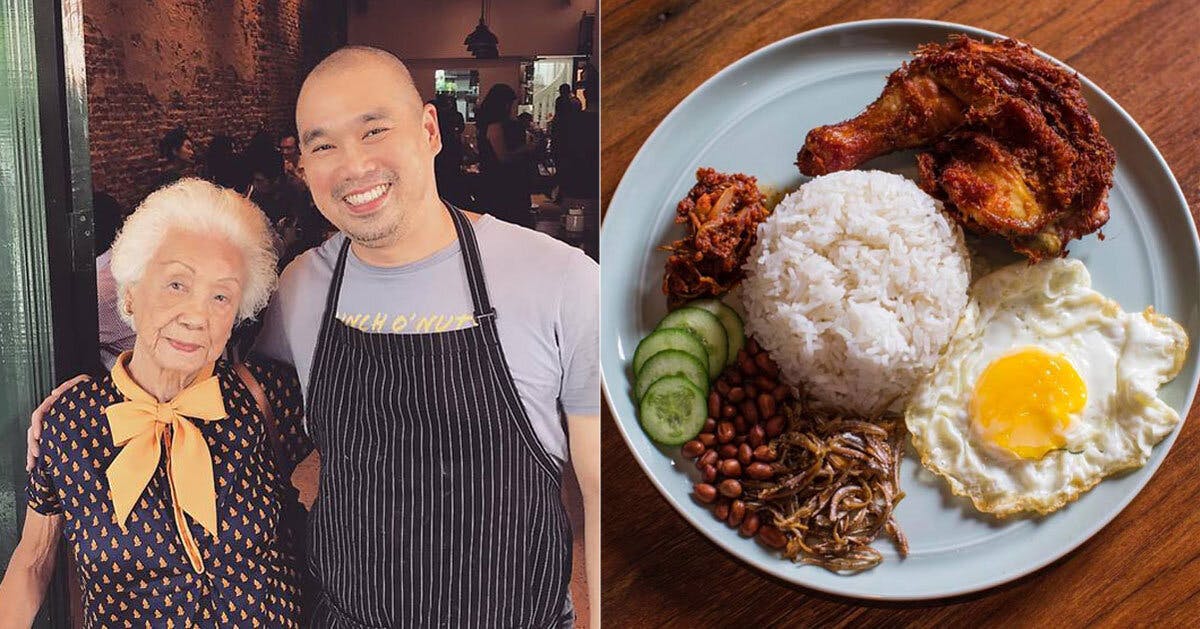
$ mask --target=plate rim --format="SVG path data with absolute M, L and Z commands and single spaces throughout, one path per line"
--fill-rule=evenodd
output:
M 1157 467 L 1131 492 L 1116 504 L 1109 515 L 1080 530 L 1084 533 L 1076 542 L 1067 545 L 1062 552 L 1038 559 L 1022 569 L 971 585 L 923 594 L 903 595 L 865 593 L 849 588 L 827 586 L 777 574 L 759 561 L 736 552 L 698 523 L 679 503 L 682 499 L 671 494 L 651 471 L 647 462 L 632 442 L 624 424 L 620 421 L 601 354 L 601 392 L 627 449 L 647 478 L 666 502 L 696 531 L 740 563 L 791 586 L 857 600 L 905 602 L 943 600 L 996 589 L 1037 572 L 1069 556 L 1119 516 L 1144 489 L 1169 454 L 1182 430 L 1193 407 L 1200 382 L 1200 366 L 1196 369 L 1188 388 L 1179 425 L 1165 440 L 1167 449 Z M 1009 36 L 978 27 L 947 21 L 911 18 L 880 18 L 837 23 L 803 31 L 780 39 L 753 50 L 725 66 L 699 84 L 672 108 L 658 123 L 626 166 L 608 204 L 621 198 L 630 168 L 642 160 L 647 149 L 668 124 L 695 98 L 713 83 L 735 73 L 759 57 L 802 40 L 832 33 L 870 28 L 934 27 L 980 37 L 1005 38 Z M 1092 90 L 1128 124 L 1154 157 L 1156 167 L 1166 173 L 1171 186 L 1164 192 L 1176 200 L 1175 208 L 1182 208 L 1189 228 L 1193 256 L 1200 261 L 1200 235 L 1186 199 L 1175 175 L 1158 148 L 1137 121 L 1111 96 L 1089 78 L 1055 57 L 1035 47 L 1035 52 L 1075 74 L 1084 86 Z M 608 218 L 607 210 L 601 226 L 601 260 L 604 256 L 604 225 Z M 601 309 L 601 331 L 606 330 Z

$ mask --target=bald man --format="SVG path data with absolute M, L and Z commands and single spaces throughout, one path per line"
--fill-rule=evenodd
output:
M 571 563 L 571 534 L 560 496 L 562 467 L 570 456 L 584 489 L 592 608 L 598 612 L 599 458 L 598 267 L 581 252 L 531 230 L 447 206 L 438 195 L 433 162 L 441 147 L 436 108 L 423 104 L 405 66 L 390 54 L 373 48 L 351 47 L 337 51 L 314 68 L 301 87 L 296 113 L 302 172 L 319 210 L 341 233 L 293 261 L 284 272 L 257 346 L 260 352 L 295 365 L 305 386 L 307 423 L 322 458 L 319 496 L 310 517 L 309 563 L 322 591 L 313 619 L 317 626 L 569 627 L 573 616 L 568 591 Z
M 583 491 L 592 625 L 599 626 L 599 475 L 598 266 L 581 252 L 537 232 L 449 206 L 437 194 L 433 163 L 441 147 L 436 108 L 422 103 L 405 66 L 389 52 L 350 46 L 333 53 L 314 68 L 301 87 L 296 113 L 301 172 L 321 213 L 340 230 L 333 238 L 297 257 L 283 272 L 256 346 L 257 351 L 295 366 L 305 391 L 306 426 L 321 456 L 318 496 L 308 519 L 308 567 L 321 592 L 308 612 L 317 627 L 555 627 L 572 625 L 570 527 L 560 498 L 562 467 L 570 459 Z M 35 452 L 43 404 L 34 415 L 31 454 Z

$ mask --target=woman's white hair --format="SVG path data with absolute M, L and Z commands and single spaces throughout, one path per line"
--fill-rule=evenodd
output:
M 275 287 L 277 258 L 272 231 L 265 215 L 254 203 L 236 192 L 196 178 L 186 178 L 159 189 L 149 195 L 125 221 L 112 246 L 111 267 L 122 306 L 118 308 L 121 318 L 133 327 L 133 318 L 123 305 L 129 289 L 141 279 L 149 262 L 164 244 L 166 235 L 174 230 L 221 236 L 227 239 L 242 253 L 247 279 L 238 308 L 237 321 L 252 319 L 266 306 Z

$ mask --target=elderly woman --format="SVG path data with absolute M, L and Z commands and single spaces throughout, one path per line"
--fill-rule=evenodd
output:
M 300 428 L 302 401 L 294 370 L 279 364 L 255 361 L 238 366 L 220 358 L 235 323 L 252 318 L 267 303 L 275 282 L 275 256 L 268 224 L 259 209 L 236 193 L 196 179 L 185 179 L 152 193 L 129 218 L 113 246 L 112 269 L 119 291 L 122 314 L 137 334 L 133 351 L 121 354 L 109 375 L 68 388 L 45 416 L 38 458 L 27 487 L 28 507 L 22 537 L 0 586 L 0 608 L 6 621 L 28 627 L 43 600 L 60 535 L 74 556 L 83 595 L 84 626 L 291 626 L 299 619 L 299 573 L 290 517 L 297 503 L 289 479 L 295 466 L 312 448 Z

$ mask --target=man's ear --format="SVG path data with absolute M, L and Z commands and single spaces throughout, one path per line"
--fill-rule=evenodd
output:
M 425 104 L 423 108 L 422 119 L 422 125 L 428 139 L 432 154 L 436 155 L 442 148 L 442 140 L 440 136 L 440 128 L 438 122 L 438 113 L 436 108 L 430 104 Z

